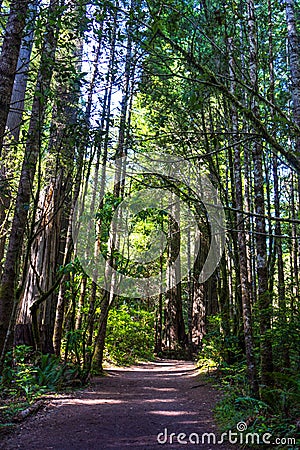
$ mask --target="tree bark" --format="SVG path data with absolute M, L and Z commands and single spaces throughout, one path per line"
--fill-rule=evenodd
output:
M 254 347 L 252 327 L 252 317 L 250 291 L 248 270 L 249 272 L 249 262 L 247 256 L 244 219 L 243 215 L 239 211 L 243 211 L 243 188 L 241 172 L 241 158 L 239 145 L 234 145 L 234 183 L 236 207 L 238 211 L 236 215 L 239 263 L 240 278 L 242 298 L 242 305 L 244 332 L 248 379 L 252 395 L 258 398 L 259 392 L 255 358 L 254 351 Z M 238 119 L 235 107 L 233 106 L 231 111 L 232 115 L 232 125 L 234 133 L 234 137 L 238 140 Z M 234 93 L 235 86 L 233 80 L 231 83 L 231 89 Z M 230 66 L 234 64 L 233 58 L 231 58 Z M 230 41 L 230 46 L 233 44 Z
M 11 230 L 2 280 L 0 288 L 0 351 L 3 357 L 7 347 L 12 344 L 13 325 L 15 321 L 16 309 L 20 296 L 20 290 L 17 291 L 18 276 L 20 272 L 20 260 L 32 195 L 33 185 L 37 164 L 40 158 L 40 140 L 42 131 L 40 126 L 43 122 L 46 109 L 48 93 L 53 71 L 53 65 L 55 56 L 58 28 L 48 22 L 47 29 L 43 45 L 41 59 L 32 107 L 31 115 L 24 157 L 19 184 Z M 57 0 L 52 0 L 49 7 L 49 17 L 53 20 L 55 17 L 55 8 L 57 4 Z
M 124 83 L 122 87 L 122 94 L 120 120 L 118 135 L 118 140 L 116 152 L 116 158 L 120 158 L 127 155 L 127 135 L 130 124 L 130 99 L 132 94 L 131 89 L 131 85 L 133 69 L 132 64 L 132 22 L 127 23 L 127 37 L 124 76 Z M 95 342 L 95 349 L 93 357 L 93 367 L 99 372 L 103 372 L 103 355 L 104 351 L 108 316 L 110 308 L 114 300 L 114 294 L 111 292 L 106 292 L 103 297 L 100 314 L 98 330 Z M 111 279 L 110 268 L 114 266 L 114 251 L 117 246 L 116 237 L 116 231 L 112 228 L 111 233 L 109 246 L 110 250 L 110 256 L 108 259 L 106 267 L 107 275 L 107 279 Z M 124 166 L 118 165 L 115 172 L 114 187 L 114 196 L 117 198 L 123 195 L 123 187 L 124 181 L 121 181 L 121 176 Z M 113 64 L 110 69 L 113 70 L 115 55 L 116 34 L 117 30 L 117 16 L 115 12 L 114 21 L 112 47 Z M 103 157 L 107 158 L 106 150 L 104 150 Z M 114 80 L 113 72 L 110 76 Z M 133 3 L 130 4 L 132 8 Z M 107 134 L 106 139 L 109 138 Z M 112 279 L 112 286 L 114 282 Z M 105 142 L 105 146 L 108 144 Z
M 280 237 L 282 233 L 282 229 L 280 221 L 276 221 L 275 226 L 274 262 L 270 267 L 274 267 L 277 259 L 278 285 L 278 297 L 279 313 L 278 320 L 280 325 L 284 327 L 283 338 L 283 344 L 281 347 L 281 358 L 284 363 L 285 368 L 290 368 L 289 341 L 286 331 L 287 321 L 286 294 L 285 281 L 282 241 Z M 272 1 L 268 0 L 269 44 L 269 63 L 270 89 L 270 99 L 273 104 L 275 100 L 275 84 L 274 61 L 273 36 L 273 18 Z M 280 217 L 280 192 L 278 166 L 278 158 L 276 154 L 272 158 L 272 167 L 274 190 L 274 208 L 276 217 Z M 271 273 L 270 277 L 274 278 L 275 274 Z
M 23 31 L 25 26 L 27 9 L 29 4 L 29 0 L 13 0 L 11 3 L 9 16 L 6 27 L 0 58 L 0 155 L 1 157 L 6 125 L 10 106 L 17 66 Z
M 14 140 L 18 142 L 24 107 L 25 96 L 28 77 L 28 72 L 33 42 L 35 19 L 37 8 L 37 2 L 36 0 L 31 4 L 29 6 L 29 16 L 27 22 L 27 30 L 26 34 L 23 38 L 17 65 L 10 105 L 10 108 L 6 124 L 11 136 L 13 136 Z
M 268 385 L 272 384 L 273 361 L 272 348 L 272 344 L 269 333 L 271 328 L 272 302 L 269 290 L 268 281 L 268 267 L 267 252 L 266 233 L 265 210 L 264 187 L 264 182 L 262 162 L 262 142 L 254 141 L 252 149 L 252 153 L 254 168 L 254 200 L 256 216 L 255 223 L 256 261 L 258 292 L 258 299 L 260 330 L 261 375 L 262 384 Z M 250 77 L 254 93 L 258 91 L 258 72 L 256 28 L 255 6 L 253 0 L 249 0 L 247 5 L 248 9 L 248 32 L 250 51 L 249 65 Z M 257 117 L 259 117 L 259 110 L 255 98 L 252 98 L 251 107 Z
M 167 268 L 167 291 L 165 295 L 165 334 L 166 336 L 165 345 L 168 350 L 177 351 L 184 348 L 186 343 L 185 328 L 183 317 L 182 304 L 181 282 L 180 261 L 180 209 L 177 201 L 170 195 L 171 208 L 170 206 L 171 215 L 169 219 L 168 255 Z M 174 263 L 177 258 L 177 262 L 175 265 Z
M 205 298 L 206 294 L 205 283 L 199 283 L 199 278 L 201 271 L 203 260 L 203 245 L 201 248 L 194 263 L 193 273 L 192 280 L 192 308 L 191 329 L 191 333 L 192 349 L 194 353 L 200 350 L 203 338 L 206 333 L 206 305 Z
M 291 88 L 292 100 L 293 104 L 292 106 L 294 118 L 295 123 L 300 127 L 300 42 L 298 32 L 296 25 L 296 20 L 294 6 L 294 0 L 285 0 L 286 8 L 286 19 L 287 23 L 288 45 L 289 61 L 291 80 Z M 300 134 L 299 132 L 296 138 L 296 144 L 295 148 L 297 157 L 300 158 Z

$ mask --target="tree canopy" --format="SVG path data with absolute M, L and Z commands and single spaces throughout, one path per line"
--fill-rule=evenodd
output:
M 40 355 L 55 355 L 61 363 L 75 365 L 82 381 L 86 381 L 90 373 L 102 373 L 105 360 L 124 363 L 157 355 L 213 362 L 235 381 L 239 394 L 265 404 L 276 418 L 287 415 L 286 435 L 295 430 L 299 398 L 300 180 L 300 8 L 294 0 L 258 2 L 251 0 L 214 1 L 166 0 L 67 1 L 3 0 L 1 5 L 0 114 L 0 365 L 3 374 L 13 352 L 25 346 Z M 280 411 L 273 406 L 284 396 L 285 400 Z M 240 372 L 248 387 L 242 393 Z

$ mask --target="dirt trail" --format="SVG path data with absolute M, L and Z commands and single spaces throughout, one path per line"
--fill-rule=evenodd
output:
M 202 433 L 216 433 L 216 427 L 212 415 L 212 410 L 219 396 L 218 392 L 204 382 L 198 375 L 193 363 L 168 360 L 158 360 L 153 363 L 142 364 L 126 369 L 109 369 L 106 377 L 95 379 L 88 388 L 69 396 L 60 396 L 52 400 L 45 408 L 22 424 L 14 434 L 0 445 L 1 449 L 10 450 L 14 449 L 39 450 L 53 449 L 58 450 L 102 450 L 109 449 L 122 450 L 127 448 L 134 449 L 160 449 L 199 448 L 207 450 L 231 448 L 228 444 L 220 445 L 208 444 L 205 437 L 205 443 L 201 443 Z M 187 438 L 180 436 L 181 441 L 191 440 L 196 443 L 197 437 L 195 433 L 200 437 L 200 445 L 170 442 L 170 433 L 185 433 Z M 165 428 L 168 436 L 167 443 L 165 443 Z M 163 433 L 160 437 L 160 444 L 157 440 L 158 433 Z M 176 439 L 171 437 L 172 442 Z

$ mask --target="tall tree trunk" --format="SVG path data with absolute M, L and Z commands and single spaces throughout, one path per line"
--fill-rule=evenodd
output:
M 284 327 L 283 340 L 283 344 L 281 347 L 281 358 L 286 368 L 290 367 L 289 345 L 286 331 L 287 321 L 286 294 L 285 284 L 284 265 L 282 243 L 281 235 L 282 233 L 281 222 L 277 220 L 275 224 L 275 240 L 274 257 L 277 258 L 278 286 L 279 323 Z M 269 44 L 269 65 L 270 87 L 269 89 L 270 93 L 270 101 L 275 105 L 275 84 L 274 61 L 273 38 L 273 18 L 272 1 L 268 0 Z M 278 168 L 278 158 L 276 154 L 272 158 L 272 167 L 274 190 L 274 205 L 275 215 L 278 219 L 280 217 L 280 192 Z M 270 114 L 274 115 L 273 108 Z
M 29 8 L 30 14 L 27 23 L 30 24 L 30 30 L 23 38 L 19 56 L 17 66 L 11 98 L 11 102 L 6 124 L 8 129 L 16 142 L 19 137 L 26 88 L 28 75 L 28 70 L 32 45 L 34 29 L 34 17 L 37 7 L 37 2 L 35 1 L 31 6 L 29 3 Z M 5 156 L 8 152 L 4 152 L 3 159 L 0 164 L 0 220 L 1 227 L 0 238 L 0 278 L 2 274 L 2 268 L 1 264 L 4 254 L 6 242 L 6 238 L 8 231 L 8 220 L 6 220 L 6 214 L 10 206 L 10 196 L 9 184 L 6 177 Z
M 20 270 L 20 259 L 30 206 L 37 163 L 40 159 L 40 143 L 42 131 L 40 126 L 43 122 L 47 104 L 47 99 L 51 81 L 56 48 L 58 30 L 57 26 L 53 26 L 53 19 L 56 23 L 57 5 L 57 0 L 51 0 L 49 7 L 49 19 L 43 45 L 41 59 L 32 107 L 31 116 L 23 163 L 19 184 L 11 230 L 2 280 L 0 288 L 0 349 L 3 357 L 7 347 L 12 341 L 13 326 L 15 321 L 16 309 L 20 297 L 21 291 L 17 289 L 18 277 Z
M 104 194 L 106 177 L 106 167 L 108 155 L 109 139 L 110 121 L 109 119 L 111 114 L 113 90 L 115 79 L 114 69 L 116 52 L 116 23 L 113 23 L 112 38 L 107 75 L 107 80 L 103 100 L 103 105 L 100 126 L 100 132 L 105 134 L 104 140 L 102 135 L 99 140 L 96 157 L 93 188 L 91 205 L 90 207 L 92 216 L 95 214 L 95 208 L 103 208 L 103 201 L 102 199 L 100 205 L 96 205 L 96 194 L 99 187 L 99 174 L 100 176 L 100 198 L 103 199 Z M 93 279 L 89 302 L 89 306 L 87 332 L 87 346 L 92 349 L 95 321 L 95 314 L 97 290 L 97 284 Z M 97 259 L 100 249 L 100 242 L 97 240 L 95 244 L 94 254 Z M 87 365 L 89 365 L 91 356 L 90 351 L 87 354 Z M 97 234 L 100 235 L 101 231 L 101 223 L 98 223 Z M 100 172 L 100 158 L 102 161 L 102 167 Z M 96 272 L 94 277 L 97 278 Z
M 177 202 L 171 194 L 170 199 L 170 207 L 171 217 L 169 218 L 168 255 L 167 269 L 166 273 L 167 279 L 167 291 L 165 295 L 166 299 L 165 300 L 166 304 L 165 308 L 166 314 L 165 318 L 166 336 L 167 338 L 165 344 L 169 350 L 176 350 L 184 348 L 185 342 L 185 329 L 183 317 L 182 306 L 181 281 L 180 264 L 180 207 Z M 175 265 L 176 258 L 177 260 Z
M 300 127 L 300 42 L 298 32 L 296 25 L 295 8 L 295 4 L 294 0 L 285 0 L 286 8 L 286 15 L 288 38 L 288 44 L 289 62 L 291 78 L 291 89 L 293 105 L 293 111 L 295 123 Z M 297 157 L 300 158 L 300 134 L 296 138 L 296 146 L 295 148 Z
M 116 158 L 121 158 L 127 155 L 127 151 L 128 141 L 127 137 L 130 125 L 130 101 L 132 94 L 131 86 L 134 70 L 132 63 L 132 21 L 127 22 L 127 40 L 124 73 L 124 81 L 122 93 L 120 120 L 116 153 Z M 113 302 L 114 298 L 113 292 L 105 292 L 101 305 L 101 310 L 99 320 L 99 325 L 95 343 L 95 349 L 93 359 L 93 365 L 97 371 L 103 372 L 103 355 L 104 351 L 108 316 L 110 308 Z M 117 198 L 123 195 L 123 187 L 124 181 L 120 181 L 123 175 L 124 165 L 118 165 L 115 172 L 114 187 L 114 196 Z M 107 279 L 111 279 L 110 268 L 114 266 L 114 258 L 113 254 L 117 244 L 116 239 L 116 230 L 112 229 L 111 232 L 109 248 L 110 248 L 110 256 L 106 265 Z M 117 30 L 116 15 L 115 19 L 114 37 Z M 132 0 L 130 12 L 132 10 L 133 2 Z M 112 285 L 115 280 L 111 280 Z
M 192 349 L 195 353 L 200 350 L 203 337 L 206 333 L 206 305 L 205 301 L 206 291 L 206 283 L 199 283 L 199 278 L 201 270 L 203 263 L 203 255 L 205 252 L 202 245 L 194 263 L 193 273 L 192 278 L 192 306 L 191 329 L 191 333 Z
M 71 87 L 65 84 L 57 87 L 57 98 L 52 119 L 48 152 L 46 156 L 47 173 L 45 175 L 45 186 L 40 195 L 36 223 L 34 227 L 34 237 L 30 254 L 30 262 L 26 277 L 24 290 L 21 297 L 15 341 L 16 345 L 28 342 L 22 342 L 22 329 L 30 327 L 32 320 L 32 307 L 39 297 L 51 289 L 57 280 L 57 268 L 63 265 L 63 255 L 62 242 L 66 242 L 65 217 L 65 212 L 70 194 L 70 181 L 73 169 L 74 151 L 74 132 L 77 112 L 78 92 L 76 85 Z M 40 304 L 37 317 L 35 319 L 39 324 L 34 334 L 38 341 L 30 344 L 37 345 L 43 353 L 54 353 L 52 339 L 57 299 L 57 293 L 53 292 Z
M 18 141 L 24 108 L 25 95 L 26 91 L 28 76 L 28 72 L 32 48 L 33 42 L 35 19 L 37 8 L 37 0 L 33 0 L 35 1 L 29 5 L 29 14 L 27 22 L 27 27 L 26 34 L 23 38 L 17 65 L 17 69 L 14 81 L 9 113 L 7 119 L 7 127 L 11 135 L 15 141 Z
M 250 270 L 247 254 L 244 219 L 242 212 L 243 208 L 243 188 L 241 170 L 241 162 L 240 147 L 237 143 L 234 147 L 234 181 L 235 197 L 237 212 L 236 216 L 238 249 L 242 300 L 243 320 L 244 328 L 245 346 L 247 365 L 248 378 L 251 391 L 254 396 L 258 397 L 259 393 L 255 359 L 252 326 L 252 320 L 251 303 L 248 270 Z M 238 141 L 238 119 L 235 107 L 233 105 L 232 110 L 232 125 L 235 139 Z M 234 61 L 231 55 L 230 67 L 234 67 Z M 231 89 L 234 93 L 235 87 L 233 80 L 231 83 Z M 232 56 L 232 41 L 230 41 L 230 51 Z M 232 80 L 234 79 L 232 72 L 231 75 Z
M 39 225 L 35 228 L 36 237 L 31 247 L 29 265 L 24 288 L 20 301 L 20 310 L 17 321 L 15 337 L 15 345 L 25 344 L 35 346 L 44 353 L 53 353 L 51 324 L 55 315 L 53 307 L 53 297 L 55 297 L 55 293 L 49 296 L 44 303 L 40 306 L 38 318 L 39 326 L 39 335 L 38 342 L 23 342 L 22 339 L 31 325 L 31 307 L 35 300 L 39 297 L 41 292 L 47 292 L 53 286 L 56 276 L 56 270 L 59 253 L 59 241 L 61 229 L 60 225 L 62 208 L 60 201 L 62 195 L 61 188 L 61 176 L 57 175 L 49 186 L 41 193 L 41 198 L 38 207 L 39 212 L 37 216 L 37 221 Z M 25 333 L 22 332 L 24 327 Z
M 11 203 L 11 195 L 9 183 L 6 172 L 5 164 L 0 162 L 0 193 L 1 191 L 0 198 L 0 279 L 1 281 L 3 270 L 3 260 L 5 252 L 6 238 L 9 227 L 9 211 Z
M 4 256 L 7 231 L 7 223 L 6 216 L 10 203 L 10 196 L 9 187 L 7 179 L 4 158 L 2 154 L 5 131 L 7 123 L 13 90 L 14 85 L 14 81 L 18 76 L 16 73 L 22 36 L 24 30 L 29 0 L 17 0 L 11 2 L 9 15 L 5 31 L 0 59 L 0 154 L 3 158 L 0 162 L 0 224 L 1 228 L 0 233 L 0 277 L 2 274 L 2 260 Z M 1 328 L 1 315 L 0 317 L 0 330 Z M 0 339 L 0 350 L 1 348 L 1 337 Z
M 4 137 L 13 89 L 21 43 L 23 31 L 25 26 L 27 9 L 29 4 L 29 0 L 13 0 L 11 3 L 9 17 L 6 26 L 0 58 L 0 156 L 1 156 Z
M 268 270 L 265 215 L 264 182 L 262 160 L 262 144 L 256 140 L 253 144 L 252 152 L 254 168 L 254 200 L 256 216 L 255 222 L 256 262 L 258 289 L 258 298 L 260 329 L 261 376 L 262 383 L 268 386 L 272 384 L 273 361 L 272 350 L 272 344 L 269 332 L 271 328 L 272 302 L 268 285 Z M 249 67 L 250 69 L 250 78 L 254 93 L 258 92 L 258 72 L 256 27 L 255 6 L 253 0 L 249 0 L 247 5 L 248 9 L 248 33 L 250 49 Z M 251 102 L 251 108 L 259 118 L 259 110 L 254 96 Z
M 74 113 L 71 124 L 75 125 L 75 134 L 79 131 L 80 141 L 78 142 L 78 134 L 76 137 L 77 155 L 72 148 L 72 141 L 67 144 L 72 160 L 72 167 L 76 160 L 76 167 L 75 178 L 72 182 L 70 192 L 64 213 L 64 220 L 66 224 L 66 235 L 62 247 L 63 258 L 62 265 L 68 264 L 71 259 L 71 250 L 73 247 L 73 237 L 72 239 L 74 213 L 76 204 L 79 197 L 84 173 L 84 160 L 89 140 L 92 103 L 95 84 L 95 79 L 97 72 L 97 64 L 99 57 L 100 47 L 99 43 L 94 63 L 94 69 L 92 79 L 89 86 L 87 103 L 84 118 L 84 122 L 77 131 L 78 124 L 77 122 L 78 104 L 80 93 L 80 89 L 79 84 L 72 93 Z M 55 301 L 56 311 L 53 327 L 53 336 L 54 350 L 56 355 L 60 357 L 64 323 L 67 306 L 66 295 L 66 284 L 70 277 L 67 273 L 60 284 L 58 295 Z M 76 26 L 77 38 L 73 53 L 74 63 L 74 68 L 78 74 L 81 70 L 83 50 L 83 29 L 82 25 L 86 18 L 86 8 L 84 5 L 84 13 L 82 17 L 80 14 L 80 8 L 77 2 L 75 5 L 78 11 Z M 77 325 L 75 319 L 76 312 L 74 309 L 74 301 L 72 307 L 72 320 L 68 322 L 68 326 L 74 331 Z M 91 157 L 86 171 L 90 173 L 92 159 Z M 81 292 L 81 299 L 84 303 L 85 287 Z M 66 114 L 64 120 L 66 126 L 69 122 L 68 115 Z M 64 357 L 67 358 L 68 350 L 68 340 Z

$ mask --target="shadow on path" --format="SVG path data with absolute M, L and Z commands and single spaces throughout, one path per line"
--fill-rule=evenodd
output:
M 234 448 L 226 444 L 213 444 L 213 436 L 208 437 L 205 433 L 217 433 L 211 412 L 219 396 L 218 392 L 200 378 L 192 362 L 165 360 L 158 360 L 152 363 L 141 364 L 125 369 L 108 369 L 106 377 L 94 379 L 90 387 L 71 395 L 58 397 L 39 413 L 22 424 L 16 433 L 0 445 L 1 449 L 47 450 L 45 449 L 67 450 L 144 449 L 176 449 L 199 448 L 207 450 Z M 187 435 L 179 437 L 182 443 L 177 442 L 178 433 Z M 160 432 L 159 442 L 157 438 Z

